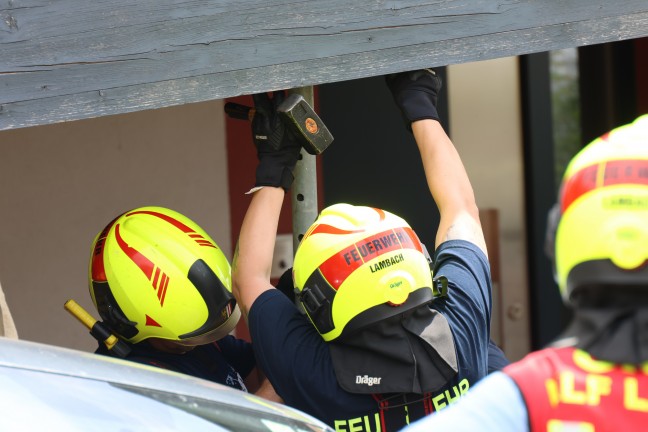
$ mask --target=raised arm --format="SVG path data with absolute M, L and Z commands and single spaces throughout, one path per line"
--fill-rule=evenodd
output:
M 266 94 L 254 95 L 255 107 L 255 116 L 252 123 L 253 135 L 259 161 L 256 172 L 256 180 L 251 202 L 245 215 L 233 261 L 232 275 L 233 283 L 233 293 L 245 317 L 255 300 L 265 291 L 273 288 L 270 279 L 271 268 L 278 223 L 285 194 L 293 180 L 292 171 L 298 159 L 301 148 L 297 141 L 284 126 L 277 114 L 276 109 L 283 99 L 283 92 L 275 92 L 272 99 Z
M 233 262 L 232 276 L 233 280 L 233 293 L 245 317 L 257 297 L 267 290 L 274 288 L 270 281 L 270 274 L 275 241 L 279 217 L 285 193 L 282 188 L 266 186 L 254 193 L 243 222 Z
M 441 80 L 432 70 L 427 69 L 416 71 L 406 72 L 388 76 L 387 83 L 397 104 L 400 109 L 407 127 L 412 131 L 420 152 L 429 189 L 438 207 L 441 218 L 436 237 L 436 247 L 446 240 L 460 239 L 472 242 L 487 253 L 486 246 L 473 190 L 467 174 L 459 155 L 440 123 L 436 107 L 438 92 L 441 86 Z

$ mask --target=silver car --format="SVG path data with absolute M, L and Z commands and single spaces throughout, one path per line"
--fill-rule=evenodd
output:
M 211 431 L 332 432 L 330 427 L 310 416 L 286 406 L 270 402 L 250 394 L 197 378 L 136 363 L 54 346 L 0 337 L 0 430 L 9 432 L 18 431 L 104 431 L 119 432 L 152 431 L 158 432 L 169 431 Z

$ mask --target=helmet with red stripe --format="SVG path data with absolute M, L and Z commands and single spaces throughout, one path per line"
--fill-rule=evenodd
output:
M 617 128 L 595 140 L 579 152 L 570 162 L 563 177 L 558 206 L 554 209 L 553 222 L 549 222 L 549 241 L 555 235 L 554 249 L 555 276 L 565 302 L 574 302 L 575 296 L 585 292 L 606 291 L 610 295 L 610 287 L 648 288 L 648 115 L 644 115 L 630 124 Z
M 134 343 L 153 337 L 174 341 L 189 346 L 204 344 L 220 339 L 233 330 L 241 314 L 231 291 L 231 271 L 229 263 L 222 251 L 203 229 L 190 219 L 172 210 L 160 207 L 142 207 L 121 214 L 106 226 L 94 239 L 89 269 L 90 295 L 103 321 L 120 337 Z
M 389 212 L 375 208 L 345 204 L 337 204 L 324 209 L 303 238 L 295 254 L 293 276 L 299 299 L 312 323 L 327 342 L 376 322 L 425 304 L 433 300 L 432 278 L 427 253 L 417 236 L 405 220 Z

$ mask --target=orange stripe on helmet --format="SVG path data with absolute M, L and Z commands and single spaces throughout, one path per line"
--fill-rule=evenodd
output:
M 648 160 L 630 159 L 632 160 L 617 160 L 604 162 L 594 165 L 587 166 L 573 174 L 564 184 L 561 193 L 561 212 L 564 213 L 575 200 L 587 193 L 597 189 L 609 186 L 626 184 L 643 185 L 648 186 Z
M 384 220 L 386 216 L 384 211 L 382 209 L 374 208 L 372 206 L 372 209 L 376 211 L 379 215 L 379 220 L 382 221 Z
M 326 224 L 317 224 L 313 225 L 312 229 L 307 232 L 302 240 L 306 238 L 311 235 L 320 234 L 327 234 L 342 235 L 362 232 L 365 230 L 345 230 Z
M 404 249 L 414 249 L 420 252 L 422 251 L 421 243 L 415 233 L 409 228 L 396 228 L 381 232 L 365 238 L 340 251 L 329 258 L 318 267 L 324 277 L 336 291 L 350 274 L 366 262 L 395 250 Z
M 353 230 L 345 230 L 331 225 L 325 224 L 313 224 L 305 234 L 302 241 L 311 235 L 323 233 L 324 234 L 335 234 L 340 235 L 357 233 L 365 231 L 365 229 Z M 379 216 L 379 221 L 385 220 L 386 215 L 384 211 L 380 209 L 371 207 L 371 209 L 376 211 Z

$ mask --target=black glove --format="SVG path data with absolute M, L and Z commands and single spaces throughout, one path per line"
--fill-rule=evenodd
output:
M 297 139 L 288 127 L 286 128 L 277 110 L 278 105 L 285 99 L 284 91 L 273 92 L 272 98 L 266 93 L 252 95 L 255 106 L 255 112 L 252 122 L 252 132 L 259 162 L 256 172 L 256 179 L 255 186 L 270 186 L 281 187 L 287 191 L 290 187 L 294 179 L 293 170 L 299 158 L 301 147 Z
M 385 79 L 394 99 L 402 114 L 407 129 L 411 132 L 411 123 L 418 120 L 429 119 L 440 120 L 436 107 L 438 94 L 442 84 L 441 79 L 432 69 L 419 70 L 387 75 Z

